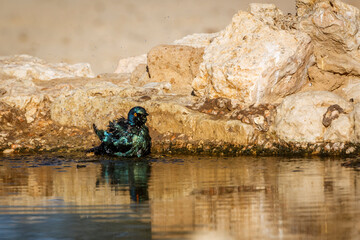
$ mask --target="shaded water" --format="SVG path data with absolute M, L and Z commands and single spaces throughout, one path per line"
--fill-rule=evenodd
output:
M 103 157 L 61 156 L 43 155 L 39 156 L 0 157 L 0 239 L 175 239 L 360 239 L 360 172 L 350 168 L 341 167 L 341 160 L 325 159 L 300 159 L 240 157 L 236 158 L 193 157 L 158 157 L 139 160 L 123 160 Z

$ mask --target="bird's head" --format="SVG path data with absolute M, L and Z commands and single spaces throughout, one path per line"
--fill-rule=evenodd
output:
M 131 126 L 141 126 L 146 123 L 148 114 L 144 108 L 139 106 L 138 106 L 131 109 L 128 114 L 128 120 Z

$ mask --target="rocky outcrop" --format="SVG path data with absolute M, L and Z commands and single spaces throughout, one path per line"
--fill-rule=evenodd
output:
M 6 75 L 20 79 L 30 79 L 47 80 L 59 78 L 78 77 L 94 77 L 94 74 L 93 74 L 89 64 L 81 63 L 71 65 L 64 63 L 55 63 L 57 64 L 48 63 L 41 59 L 27 55 L 15 55 L 17 56 L 0 57 L 0 73 L 6 74 Z
M 353 155 L 360 152 L 360 80 L 357 68 L 359 11 L 339 1 L 317 1 L 297 0 L 298 16 L 283 15 L 273 4 L 250 4 L 250 13 L 240 12 L 235 15 L 230 25 L 223 31 L 211 34 L 193 34 L 177 41 L 172 45 L 161 45 L 153 48 L 148 54 L 121 60 L 115 73 L 106 73 L 93 77 L 89 66 L 85 64 L 49 64 L 42 60 L 25 55 L 0 58 L 0 149 L 5 153 L 24 151 L 84 150 L 98 145 L 99 141 L 91 128 L 93 123 L 104 129 L 109 121 L 125 115 L 130 108 L 138 105 L 144 107 L 150 113 L 148 123 L 153 142 L 153 152 L 213 153 L 238 155 L 243 154 L 273 155 L 288 154 L 336 154 Z M 347 28 L 346 32 L 341 32 L 340 26 Z
M 132 57 L 121 59 L 119 60 L 118 65 L 115 71 L 115 73 L 126 73 L 130 74 L 135 70 L 138 65 L 147 63 L 147 56 L 148 55 L 144 54 L 143 55 Z
M 340 88 L 336 91 L 338 94 L 356 103 L 359 103 L 360 101 L 360 78 L 353 77 L 349 77 L 348 81 Z
M 208 46 L 218 35 L 220 33 L 194 33 L 196 34 L 189 35 L 184 37 L 184 38 L 174 41 L 174 43 L 172 44 L 179 45 L 183 45 L 192 47 L 197 48 L 204 48 Z
M 310 92 L 299 93 L 286 97 L 277 109 L 277 113 L 275 118 L 274 131 L 279 138 L 287 142 L 311 143 L 328 142 L 351 142 L 354 137 L 354 120 L 352 115 L 353 107 L 352 103 L 349 102 L 335 94 L 324 91 L 314 91 Z
M 266 4 L 264 5 L 252 5 L 252 12 L 249 13 L 241 11 L 234 16 L 230 25 L 217 36 L 205 50 L 203 63 L 200 66 L 200 75 L 194 79 L 193 88 L 198 96 L 215 97 L 222 97 L 238 99 L 248 105 L 256 103 L 266 103 L 280 101 L 280 99 L 297 91 L 307 82 L 307 67 L 312 64 L 312 46 L 310 37 L 308 35 L 296 30 L 284 30 L 276 26 L 275 22 L 278 16 L 283 14 L 273 5 Z M 264 17 L 259 17 L 261 12 L 265 12 Z
M 141 87 L 147 84 L 151 84 L 157 82 L 168 83 L 167 85 L 170 92 L 180 94 L 188 94 L 192 92 L 192 82 L 199 71 L 199 65 L 202 61 L 202 56 L 204 51 L 204 47 L 208 46 L 211 42 L 218 34 L 216 33 L 208 34 L 205 33 L 201 34 L 194 34 L 175 41 L 172 45 L 160 45 L 151 49 L 148 54 L 144 54 L 139 56 L 120 59 L 117 68 L 114 73 L 121 74 L 130 75 L 130 82 L 132 85 Z
M 27 123 L 33 122 L 36 117 L 41 113 L 40 109 L 48 102 L 52 95 L 42 94 L 48 90 L 44 91 L 35 84 L 35 81 L 50 81 L 54 79 L 82 77 L 94 77 L 89 64 L 81 63 L 72 65 L 64 63 L 50 63 L 38 58 L 26 55 L 18 55 L 14 56 L 0 57 L 0 78 L 1 88 L 0 101 L 15 107 L 24 112 Z
M 203 48 L 198 48 L 182 45 L 160 45 L 150 50 L 148 54 L 148 59 L 147 63 L 150 82 L 169 82 L 172 86 L 172 92 L 189 95 L 192 91 L 191 83 L 199 71 L 199 66 L 202 61 L 203 52 Z
M 306 0 L 298 0 L 297 3 L 298 8 L 296 13 L 300 16 L 298 29 L 306 33 L 311 37 L 314 44 L 314 53 L 316 60 L 316 69 L 312 72 L 320 72 L 323 74 L 312 74 L 312 82 L 316 83 L 321 82 L 328 81 L 330 86 L 330 90 L 337 86 L 340 86 L 346 83 L 348 76 L 360 77 L 360 53 L 359 49 L 360 43 L 360 14 L 359 9 L 344 3 L 338 0 L 325 1 L 321 0 L 312 1 Z

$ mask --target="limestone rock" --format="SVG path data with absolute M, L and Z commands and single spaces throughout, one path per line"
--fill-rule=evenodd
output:
M 300 20 L 299 29 L 309 34 L 313 40 L 317 67 L 322 70 L 340 74 L 353 75 L 360 76 L 360 53 L 359 49 L 360 43 L 360 12 L 357 8 L 337 0 L 324 1 L 320 0 L 297 0 L 298 10 L 298 15 L 301 16 Z
M 66 97 L 72 95 L 76 92 L 85 92 L 88 99 L 96 96 L 110 96 L 129 97 L 153 95 L 161 95 L 169 91 L 171 87 L 169 84 L 159 83 L 149 83 L 140 88 L 132 86 L 127 82 L 122 79 L 104 77 L 90 78 L 66 78 L 43 81 L 38 81 L 27 79 L 21 79 L 11 78 L 7 75 L 3 75 L 0 79 L 0 82 L 3 90 L 0 99 L 3 102 L 22 111 L 24 110 L 27 123 L 31 123 L 41 115 L 46 115 L 49 110 L 49 106 L 53 100 L 59 97 Z
M 308 13 L 313 7 L 313 5 L 319 0 L 296 0 L 296 7 L 297 15 L 301 17 Z
M 197 48 L 201 48 L 206 47 L 212 42 L 214 38 L 218 36 L 218 33 L 197 33 L 190 35 L 186 36 L 181 39 L 174 41 L 174 44 L 177 45 L 183 45 L 192 47 Z
M 180 94 L 185 94 L 190 95 L 192 89 L 191 84 L 193 80 L 199 71 L 199 66 L 202 61 L 203 48 L 196 48 L 188 46 L 178 45 L 160 45 L 150 50 L 148 54 L 148 66 L 150 81 L 155 82 L 167 82 L 171 83 L 172 87 L 172 92 Z
M 250 3 L 249 8 L 249 12 L 253 15 L 255 16 L 263 22 L 271 26 L 275 26 L 276 24 L 276 19 L 281 18 L 283 17 L 283 13 L 273 4 L 264 4 L 254 3 Z
M 360 78 L 356 76 L 350 75 L 344 75 L 336 73 L 325 71 L 320 69 L 315 65 L 309 68 L 309 74 L 310 84 L 303 87 L 301 91 L 305 92 L 306 91 L 331 91 L 344 98 L 348 100 L 354 101 L 356 103 L 360 102 Z
M 353 142 L 354 140 L 354 118 L 353 114 L 340 114 L 340 115 L 337 119 L 333 120 L 329 128 L 327 128 L 324 134 L 324 141 L 327 142 L 336 142 L 340 143 L 345 142 Z
M 138 65 L 147 63 L 147 55 L 145 54 L 137 56 L 121 59 L 119 60 L 117 68 L 115 71 L 115 73 L 132 73 Z
M 360 78 L 350 77 L 349 77 L 348 81 L 337 91 L 339 94 L 340 95 L 346 98 L 346 99 L 354 101 L 355 103 L 359 103 L 360 101 Z
M 80 77 L 94 77 L 89 64 L 83 63 L 74 64 L 72 65 L 64 63 L 55 63 L 57 64 L 48 63 L 41 59 L 27 55 L 16 55 L 14 56 L 10 56 L 0 57 L 0 72 L 12 77 L 20 79 L 29 79 L 48 80 L 57 78 Z
M 12 97 L 37 93 L 39 93 L 39 89 L 33 81 L 26 79 L 19 79 L 8 77 L 7 77 L 0 78 L 1 87 L 7 91 L 3 93 L 1 97 L 8 97 L 6 96 Z
M 326 71 L 324 71 L 320 69 L 315 65 L 310 67 L 308 71 L 310 83 L 311 83 L 311 88 L 316 90 L 333 91 L 337 89 L 343 85 L 348 79 L 348 76 L 346 76 Z
M 139 64 L 134 70 L 131 74 L 130 79 L 130 83 L 135 86 L 142 86 L 149 82 L 150 82 L 150 76 L 149 78 L 148 68 L 146 64 Z
M 54 79 L 70 78 L 72 80 L 77 77 L 81 77 L 88 76 L 93 77 L 89 64 L 78 64 L 70 65 L 63 63 L 51 64 L 44 61 L 44 60 L 26 55 L 14 56 L 0 57 L 0 82 L 3 90 L 0 97 L 0 101 L 25 112 L 25 115 L 27 123 L 32 123 L 39 114 L 45 114 L 41 109 L 50 102 L 53 97 L 56 97 L 51 93 L 55 93 L 62 89 L 55 90 L 55 85 L 51 85 L 45 88 L 42 88 L 35 83 L 38 82 L 53 82 Z
M 14 153 L 15 150 L 13 149 L 5 149 L 3 152 L 3 154 L 9 154 Z
M 346 141 L 351 141 L 352 136 L 347 134 L 353 131 L 349 128 L 353 128 L 354 123 L 348 115 L 352 112 L 353 108 L 352 104 L 334 93 L 323 91 L 313 91 L 311 92 L 307 92 L 299 93 L 286 97 L 277 109 L 277 114 L 275 118 L 274 130 L 278 137 L 282 140 L 289 142 L 314 143 L 326 140 L 333 141 L 337 140 Z M 332 121 L 328 130 L 323 124 L 324 115 L 330 106 L 336 104 L 342 108 L 344 113 L 340 114 L 339 118 Z M 341 130 L 341 124 L 344 124 Z M 341 135 L 339 131 L 342 131 Z
M 10 106 L 15 107 L 20 110 L 25 112 L 26 119 L 28 123 L 32 122 L 37 112 L 37 106 L 44 100 L 44 96 L 40 93 L 40 89 L 36 86 L 34 82 L 30 80 L 25 78 L 23 79 L 9 78 L 9 76 L 5 77 L 3 76 L 0 81 L 2 87 L 5 91 L 0 97 L 0 101 L 10 105 Z
M 217 36 L 205 50 L 199 76 L 194 80 L 193 85 L 196 94 L 200 96 L 217 97 L 223 97 L 235 99 L 239 99 L 247 104 L 273 102 L 278 101 L 282 98 L 298 91 L 307 81 L 307 72 L 308 66 L 312 64 L 312 46 L 310 37 L 306 34 L 295 30 L 283 30 L 273 25 L 269 19 L 273 16 L 277 16 L 281 13 L 271 5 L 266 4 L 264 5 L 252 5 L 252 9 L 256 9 L 255 14 L 240 11 L 234 16 L 230 25 Z M 267 13 L 266 21 L 262 18 L 257 17 L 257 13 L 262 11 Z

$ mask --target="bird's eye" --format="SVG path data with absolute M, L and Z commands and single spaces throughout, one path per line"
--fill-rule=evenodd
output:
M 137 113 L 134 113 L 135 118 L 137 115 Z

